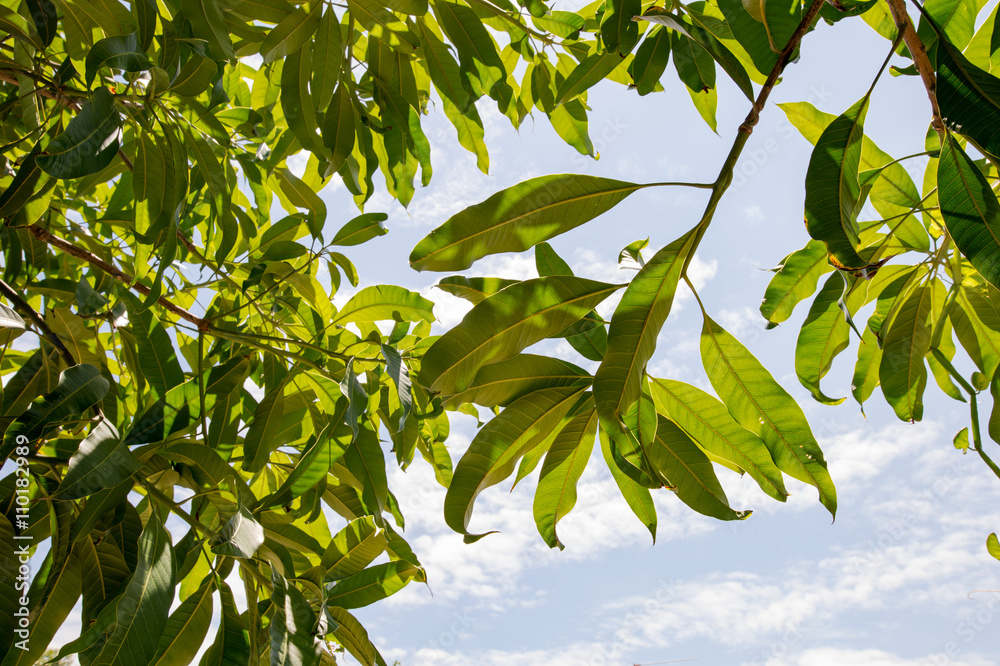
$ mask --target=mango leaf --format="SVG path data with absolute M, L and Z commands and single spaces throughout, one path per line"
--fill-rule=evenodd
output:
M 231 62 L 235 60 L 235 52 L 225 17 L 217 0 L 180 0 L 180 5 L 185 19 L 191 23 L 191 28 L 195 37 L 206 41 L 213 60 L 227 60 Z
M 458 275 L 444 278 L 435 286 L 441 290 L 469 301 L 475 305 L 479 303 L 485 298 L 519 281 L 510 279 L 487 277 L 467 277 Z
M 593 219 L 616 205 L 630 194 L 648 186 L 592 176 L 563 174 L 537 177 L 496 193 L 483 202 L 460 211 L 418 243 L 410 255 L 410 265 L 417 270 L 449 271 L 466 269 L 483 256 L 504 252 L 520 252 Z
M 193 53 L 170 83 L 169 91 L 178 95 L 188 97 L 194 97 L 205 91 L 212 83 L 218 71 L 218 64 L 209 58 L 202 57 Z
M 338 324 L 381 321 L 435 321 L 432 311 L 433 303 L 416 293 L 397 286 L 389 285 L 375 285 L 360 290 L 343 306 L 332 321 Z
M 237 609 L 232 591 L 228 584 L 220 580 L 217 584 L 220 596 L 221 608 L 219 625 L 215 640 L 205 653 L 199 666 L 244 666 L 249 662 L 251 654 L 248 633 Z
M 117 622 L 113 631 L 94 662 L 95 666 L 123 666 L 136 663 L 149 663 L 157 649 L 159 639 L 167 623 L 169 608 L 174 597 L 175 577 L 174 558 L 169 535 L 162 525 L 156 512 L 152 512 L 147 518 L 146 524 L 139 539 L 139 550 L 136 569 L 118 603 Z
M 1000 560 L 1000 540 L 995 533 L 991 533 L 987 539 L 987 552 L 996 559 Z
M 445 406 L 456 407 L 462 403 L 468 402 L 487 407 L 506 406 L 515 400 L 529 393 L 543 389 L 570 386 L 586 389 L 593 380 L 587 371 L 566 361 L 548 356 L 528 354 L 518 354 L 512 358 L 487 365 L 481 368 L 468 388 L 445 401 Z
M 647 363 L 655 351 L 657 337 L 669 314 L 680 277 L 690 261 L 699 237 L 697 230 L 692 230 L 659 251 L 644 265 L 627 287 L 611 321 L 608 338 L 608 348 L 600 367 L 595 374 L 594 393 L 597 409 L 605 428 L 612 428 L 619 423 L 622 415 L 639 397 L 643 375 Z M 614 430 L 608 430 L 614 436 Z
M 820 137 L 810 159 L 806 177 L 806 195 L 805 210 L 806 226 L 811 238 L 825 242 L 829 252 L 845 267 L 860 267 L 868 264 L 858 256 L 856 249 L 859 241 L 857 218 L 861 195 L 859 172 L 864 124 L 869 99 L 867 95 L 827 126 Z
M 722 520 L 742 520 L 750 516 L 750 511 L 735 511 L 730 507 L 724 491 L 717 478 L 710 460 L 681 428 L 665 417 L 660 415 L 654 442 L 649 449 L 649 460 L 661 476 L 668 480 L 673 490 L 684 503 L 699 513 Z
M 950 135 L 944 143 L 938 165 L 938 193 L 941 213 L 949 231 L 957 246 L 984 278 L 995 286 L 1000 286 L 1000 204 L 990 185 L 979 169 Z
M 612 0 L 606 3 L 604 16 L 601 25 L 601 36 L 605 46 L 610 52 L 616 52 L 623 56 L 628 54 L 636 44 L 639 38 L 638 27 L 633 19 L 642 14 L 642 0 Z
M 576 66 L 559 86 L 555 98 L 557 104 L 561 105 L 579 96 L 598 83 L 602 81 L 615 69 L 622 64 L 623 58 L 615 52 L 593 54 L 585 58 Z
M 937 96 L 942 116 L 948 128 L 972 140 L 976 146 L 994 156 L 1000 155 L 1000 127 L 996 120 L 996 115 L 1000 110 L 1000 79 L 974 65 L 945 39 L 940 39 L 937 51 Z
M 593 449 L 597 433 L 598 419 L 596 409 L 591 408 L 582 411 L 571 418 L 559 431 L 545 456 L 533 502 L 533 515 L 539 533 L 550 548 L 558 547 L 561 551 L 564 547 L 556 533 L 556 526 L 560 519 L 567 515 L 575 505 L 577 498 L 576 485 L 585 470 Z
M 440 337 L 423 356 L 419 381 L 433 392 L 449 395 L 467 390 L 481 367 L 512 357 L 528 346 L 564 329 L 584 316 L 620 286 L 567 276 L 551 276 L 521 282 L 510 286 L 475 306 L 458 325 Z
M 453 477 L 445 498 L 445 521 L 452 529 L 466 536 L 466 543 L 481 539 L 485 534 L 469 534 L 468 528 L 476 498 L 480 492 L 504 480 L 513 472 L 519 459 L 548 436 L 579 398 L 581 391 L 575 388 L 545 388 L 524 396 L 511 404 L 480 430 L 456 466 Z
M 181 384 L 184 380 L 184 374 L 179 362 L 172 342 L 164 327 L 152 310 L 142 310 L 138 300 L 130 294 L 126 294 L 125 298 L 129 306 L 129 322 L 136 339 L 138 364 L 145 379 L 155 389 L 160 396 L 164 396 L 170 389 Z
M 337 582 L 330 587 L 327 598 L 327 605 L 348 609 L 364 607 L 388 597 L 402 589 L 413 579 L 423 575 L 422 570 L 409 562 L 397 560 L 373 566 Z
M 78 178 L 99 172 L 110 164 L 117 154 L 120 146 L 121 122 L 112 94 L 105 88 L 99 87 L 68 124 L 64 132 L 49 142 L 45 149 L 37 154 L 35 161 L 39 168 L 53 177 L 63 179 Z
M 99 69 L 105 67 L 122 70 L 131 73 L 145 71 L 152 66 L 144 50 L 140 47 L 136 32 L 125 35 L 107 37 L 96 42 L 89 52 L 86 59 L 86 73 L 85 77 L 87 86 L 91 85 Z
M 327 570 L 326 580 L 331 582 L 350 577 L 360 572 L 385 551 L 387 544 L 386 533 L 377 527 L 372 517 L 366 516 L 352 521 L 333 537 L 322 556 L 322 567 Z
M 9 218 L 21 211 L 26 203 L 41 190 L 50 179 L 44 175 L 36 161 L 36 157 L 41 149 L 41 144 L 35 144 L 31 151 L 21 158 L 21 163 L 13 179 L 0 196 L 0 218 Z
M 718 399 L 693 386 L 672 380 L 652 378 L 651 383 L 652 394 L 658 411 L 684 430 L 702 449 L 715 458 L 727 461 L 750 474 L 765 493 L 780 501 L 785 501 L 788 495 L 780 471 L 773 461 L 766 445 L 760 437 L 738 424 Z
M 140 465 L 131 452 L 124 445 L 118 432 L 110 422 L 102 419 L 91 431 L 70 459 L 65 475 L 53 496 L 63 500 L 81 499 L 103 489 L 114 487 L 126 480 L 139 469 Z
M 337 233 L 331 242 L 332 245 L 347 246 L 354 246 L 365 242 L 375 237 L 384 235 L 389 232 L 382 223 L 388 219 L 388 215 L 384 213 L 367 213 L 359 216 L 346 223 Z
M 470 82 L 474 93 L 480 95 L 489 93 L 496 83 L 503 81 L 505 74 L 505 69 L 494 41 L 482 21 L 471 8 L 445 0 L 440 0 L 434 4 L 435 13 L 445 34 L 454 46 L 458 53 L 462 71 Z
M 859 405 L 863 404 L 871 395 L 879 381 L 879 368 L 881 364 L 882 349 L 873 331 L 865 326 L 858 352 L 858 358 L 852 379 L 852 395 Z
M 465 87 L 462 71 L 452 55 L 450 49 L 428 25 L 424 19 L 417 19 L 415 24 L 419 31 L 422 54 L 422 60 L 436 89 L 441 96 L 448 98 L 458 111 L 462 112 L 468 107 L 470 99 L 469 94 Z
M 819 277 L 833 269 L 828 262 L 828 254 L 824 244 L 816 240 L 810 240 L 805 247 L 786 256 L 775 270 L 775 275 L 769 283 L 760 307 L 760 312 L 770 324 L 778 324 L 787 320 L 797 304 L 810 296 L 815 292 Z
M 777 467 L 794 478 L 817 487 L 822 504 L 834 515 L 836 511 L 836 490 L 827 470 L 825 460 L 800 407 L 750 352 L 732 336 L 706 315 L 701 336 L 701 351 L 703 363 L 712 386 L 737 422 L 760 437 L 766 444 Z
M 384 5 L 373 0 L 348 0 L 347 4 L 351 15 L 375 37 L 404 53 L 412 53 L 419 44 L 417 37 L 408 29 L 406 25 L 387 9 Z
M 309 13 L 300 8 L 290 13 L 272 29 L 268 32 L 261 44 L 259 52 L 265 64 L 284 59 L 300 50 L 304 44 L 311 40 L 320 22 L 322 3 L 316 3 Z
M 387 505 L 389 494 L 385 466 L 385 459 L 377 435 L 368 427 L 362 427 L 357 435 L 346 449 L 343 458 L 344 465 L 362 484 L 362 500 L 369 514 L 375 518 L 377 524 L 381 524 L 383 512 Z
M 0 328 L 20 330 L 26 330 L 26 325 L 24 321 L 16 311 L 6 305 L 0 304 Z
M 211 549 L 214 554 L 250 559 L 264 542 L 264 533 L 263 528 L 257 520 L 244 508 L 240 508 L 225 524 L 211 541 Z
M 46 431 L 62 422 L 63 419 L 80 415 L 89 408 L 103 399 L 110 385 L 97 368 L 88 364 L 81 364 L 69 368 L 62 372 L 57 385 L 54 390 L 35 403 L 23 414 L 17 418 L 7 431 L 8 446 L 12 446 L 17 437 L 24 436 L 30 443 L 42 436 Z
M 337 624 L 332 632 L 337 641 L 363 666 L 374 666 L 380 662 L 381 657 L 376 649 L 372 644 L 364 627 L 345 609 L 331 606 L 327 606 L 326 611 Z
M 263 469 L 270 457 L 271 452 L 279 446 L 278 436 L 284 411 L 284 383 L 279 383 L 276 387 L 270 390 L 256 407 L 255 411 L 245 438 L 243 468 L 252 473 L 256 473 Z
M 655 544 L 657 521 L 656 512 L 649 489 L 638 484 L 620 470 L 614 459 L 611 447 L 611 439 L 603 428 L 599 428 L 599 437 L 604 458 L 607 465 L 622 495 L 629 507 L 650 533 Z
M 157 666 L 181 666 L 191 663 L 199 651 L 212 621 L 214 582 L 211 578 L 207 578 L 195 593 L 182 602 L 169 617 L 158 645 L 157 655 L 151 663 Z
M 322 649 L 320 642 L 314 635 L 316 616 L 308 601 L 295 585 L 289 585 L 276 569 L 272 569 L 272 583 L 271 602 L 275 610 L 269 627 L 270 645 L 270 665 L 275 666 L 320 666 Z
M 923 413 L 922 395 L 926 385 L 927 373 L 924 358 L 929 351 L 931 331 L 928 321 L 931 306 L 932 290 L 925 286 L 919 286 L 910 293 L 899 307 L 891 322 L 887 333 L 883 332 L 882 356 L 879 368 L 879 378 L 886 401 L 891 405 L 899 419 L 906 421 L 920 421 Z
M 381 345 L 382 356 L 386 361 L 386 371 L 396 387 L 402 413 L 396 429 L 397 432 L 403 430 L 407 418 L 412 410 L 413 399 L 411 381 L 407 367 L 398 350 L 392 346 Z
M 795 363 L 796 373 L 801 384 L 810 391 L 814 399 L 824 404 L 835 405 L 842 403 L 846 398 L 830 398 L 823 393 L 820 387 L 820 380 L 827 374 L 835 357 L 849 345 L 849 326 L 838 304 L 845 290 L 845 278 L 838 272 L 830 277 L 817 295 L 801 328 L 796 342 L 795 353 Z

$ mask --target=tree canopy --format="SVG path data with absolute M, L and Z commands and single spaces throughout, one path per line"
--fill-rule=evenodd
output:
M 1000 473 L 984 449 L 977 395 L 1000 392 L 1000 204 L 997 199 L 1000 105 L 996 8 L 984 18 L 979 0 L 929 0 L 910 17 L 902 0 L 669 3 L 600 0 L 571 13 L 537 0 L 347 0 L 346 4 L 281 0 L 0 0 L 0 243 L 2 250 L 0 449 L 11 472 L 1 480 L 0 666 L 36 663 L 76 604 L 81 603 L 81 635 L 58 652 L 89 664 L 322 664 L 344 650 L 365 665 L 386 663 L 350 611 L 379 601 L 427 575 L 403 534 L 405 511 L 388 486 L 387 465 L 429 464 L 446 492 L 444 520 L 469 543 L 487 535 L 468 530 L 476 497 L 505 479 L 538 473 L 533 512 L 542 541 L 562 549 L 556 525 L 575 506 L 577 485 L 597 445 L 625 500 L 655 540 L 657 519 L 650 491 L 668 489 L 693 510 L 720 520 L 745 520 L 750 512 L 730 506 L 714 466 L 748 474 L 768 497 L 786 500 L 785 475 L 815 487 L 820 503 L 835 516 L 837 490 L 802 408 L 703 302 L 700 353 L 712 395 L 696 386 L 646 372 L 680 285 L 698 292 L 687 273 L 761 113 L 818 22 L 864 21 L 886 39 L 886 57 L 865 96 L 835 116 L 802 101 L 780 109 L 815 148 L 805 176 L 804 220 L 811 240 L 776 266 L 759 311 L 771 326 L 785 322 L 799 303 L 810 308 L 794 351 L 797 378 L 819 403 L 838 404 L 820 385 L 837 357 L 859 339 L 851 394 L 862 405 L 879 389 L 900 420 L 920 421 L 929 374 L 944 393 L 969 405 L 970 425 L 953 440 Z M 493 104 L 514 128 L 542 113 L 560 137 L 582 155 L 596 156 L 587 121 L 589 88 L 609 80 L 643 95 L 658 92 L 670 61 L 705 123 L 716 130 L 717 79 L 730 78 L 749 111 L 715 181 L 635 183 L 575 173 L 530 178 L 452 216 L 412 248 L 413 269 L 449 273 L 438 286 L 474 304 L 460 324 L 432 336 L 433 302 L 397 285 L 364 286 L 337 309 L 333 295 L 372 267 L 352 263 L 349 249 L 386 233 L 384 213 L 365 209 L 378 187 L 406 205 L 433 176 L 431 144 L 421 126 L 426 114 L 443 112 L 482 172 L 490 167 L 480 109 Z M 690 187 L 708 193 L 704 214 L 662 249 L 637 240 L 617 255 L 638 269 L 625 285 L 576 276 L 548 242 L 653 187 Z M 870 97 L 894 52 L 913 61 L 891 71 L 928 90 L 927 168 L 921 183 L 864 133 Z M 489 254 L 533 251 L 539 277 L 520 281 L 458 274 Z M 450 411 L 490 417 L 454 466 L 448 448 Z M 351 220 L 330 220 L 321 192 L 333 179 L 344 183 L 361 211 Z M 578 363 L 525 350 L 549 338 L 563 339 L 580 355 Z M 608 322 L 594 308 L 619 291 L 620 300 Z M 984 433 L 1000 442 L 1000 412 L 995 406 Z M 24 552 L 34 555 L 38 570 L 23 575 Z M 867 201 L 880 217 L 858 219 Z

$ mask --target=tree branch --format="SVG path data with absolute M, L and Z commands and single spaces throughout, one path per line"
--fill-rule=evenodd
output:
M 922 41 L 918 35 L 906 10 L 905 0 L 887 0 L 892 15 L 898 31 L 902 34 L 903 39 L 913 59 L 915 66 L 923 81 L 931 105 L 932 115 L 931 125 L 943 139 L 945 128 L 936 96 L 936 74 Z
M 70 367 L 77 365 L 77 361 L 58 336 L 44 321 L 41 317 L 12 287 L 0 279 L 0 292 L 13 303 L 15 310 L 32 321 L 35 326 L 41 331 L 41 336 L 48 340 L 58 351 Z
M 36 238 L 50 245 L 71 255 L 84 260 L 127 285 L 131 289 L 145 295 L 150 294 L 150 289 L 137 281 L 134 277 L 118 269 L 92 253 L 75 245 L 68 241 L 54 236 L 44 229 L 34 224 L 26 227 Z M 203 331 L 207 330 L 209 322 L 180 307 L 161 296 L 157 301 L 160 306 L 179 317 L 193 324 Z

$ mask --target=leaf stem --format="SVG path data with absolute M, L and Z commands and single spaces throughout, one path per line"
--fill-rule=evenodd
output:
M 938 104 L 936 93 L 936 78 L 935 69 L 928 56 L 924 45 L 917 33 L 907 12 L 904 0 L 887 0 L 891 14 L 900 33 L 913 59 L 916 68 L 922 79 L 930 102 L 932 114 L 931 125 L 938 134 L 942 144 L 945 136 L 945 127 Z

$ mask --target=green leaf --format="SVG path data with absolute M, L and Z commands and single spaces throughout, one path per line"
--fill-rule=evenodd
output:
M 404 53 L 412 53 L 419 44 L 417 37 L 408 30 L 407 26 L 381 4 L 370 0 L 348 0 L 347 4 L 351 15 L 366 29 L 375 37 Z
M 604 428 L 599 428 L 599 436 L 603 455 L 606 463 L 623 497 L 630 508 L 637 517 L 649 531 L 655 544 L 657 521 L 656 512 L 649 489 L 638 484 L 620 470 L 614 459 L 611 447 L 611 441 Z
M 932 291 L 928 286 L 917 286 L 899 307 L 886 334 L 883 330 L 882 358 L 879 367 L 879 379 L 885 399 L 893 408 L 898 418 L 905 421 L 920 421 L 923 413 L 922 395 L 926 385 L 927 371 L 923 358 L 929 351 L 931 331 L 928 321 L 930 315 Z
M 974 142 L 977 147 L 994 156 L 1000 155 L 1000 132 L 996 119 L 1000 109 L 1000 79 L 974 65 L 945 39 L 941 39 L 937 51 L 937 97 L 943 119 L 950 130 L 961 134 Z
M 987 539 L 987 547 L 988 553 L 996 559 L 1000 560 L 1000 541 L 995 533 L 991 533 Z
M 149 69 L 152 65 L 145 52 L 138 43 L 137 33 L 131 33 L 127 35 L 107 37 L 96 42 L 89 52 L 86 59 L 86 85 L 90 87 L 99 69 L 105 67 L 122 70 L 131 73 L 140 72 Z
M 362 499 L 370 515 L 374 516 L 376 523 L 381 524 L 383 512 L 386 508 L 389 494 L 385 465 L 385 459 L 377 436 L 369 427 L 362 427 L 345 451 L 343 461 L 347 468 L 362 484 Z
M 81 415 L 89 408 L 103 399 L 110 385 L 97 368 L 88 364 L 80 364 L 67 369 L 60 374 L 58 383 L 54 390 L 35 403 L 7 429 L 7 447 L 12 447 L 14 441 L 22 435 L 31 443 L 67 418 Z
M 402 413 L 396 431 L 402 431 L 405 425 L 406 420 L 412 410 L 413 399 L 411 390 L 411 381 L 407 367 L 398 350 L 388 345 L 381 345 L 382 354 L 386 361 L 386 371 L 396 387 Z
M 150 513 L 139 540 L 139 551 L 136 569 L 118 603 L 117 620 L 114 630 L 94 662 L 94 666 L 125 666 L 137 663 L 149 663 L 156 651 L 159 639 L 167 624 L 169 608 L 174 597 L 175 576 L 174 559 L 169 535 L 160 522 L 156 511 Z
M 271 452 L 279 446 L 278 435 L 281 429 L 281 423 L 284 412 L 284 383 L 279 383 L 276 387 L 270 390 L 259 403 L 256 408 L 245 438 L 244 451 L 243 469 L 252 473 L 256 473 L 262 470 L 269 460 Z
M 470 101 L 469 93 L 466 89 L 463 81 L 461 68 L 452 55 L 448 47 L 433 30 L 429 27 L 424 19 L 417 19 L 415 24 L 419 30 L 421 49 L 422 61 L 436 89 L 441 96 L 449 99 L 457 111 L 464 112 Z
M 711 462 L 683 430 L 667 418 L 659 416 L 654 443 L 649 449 L 650 462 L 660 475 L 670 482 L 671 487 L 682 501 L 697 512 L 722 520 L 742 520 L 750 516 L 750 511 L 735 511 L 730 507 L 724 491 L 716 476 Z
M 314 71 L 310 48 L 299 48 L 284 58 L 280 87 L 280 95 L 282 110 L 289 128 L 303 146 L 318 156 L 324 153 L 322 140 L 313 99 L 309 91 L 310 78 Z
M 333 322 L 337 324 L 382 321 L 422 321 L 434 322 L 434 317 L 432 311 L 433 303 L 414 292 L 392 285 L 375 285 L 361 290 L 352 297 L 334 317 Z
M 337 641 L 363 666 L 374 666 L 379 663 L 381 657 L 369 639 L 367 632 L 361 624 L 345 609 L 328 605 L 325 610 L 337 624 L 332 632 Z
M 821 503 L 834 515 L 836 511 L 836 490 L 827 470 L 825 460 L 800 407 L 750 352 L 732 336 L 706 315 L 701 338 L 701 351 L 703 362 L 711 384 L 737 422 L 760 437 L 766 444 L 777 467 L 794 478 L 818 488 Z
M 515 280 L 487 277 L 467 277 L 459 275 L 441 279 L 435 286 L 441 290 L 469 301 L 474 305 L 479 303 L 487 297 L 519 281 Z
M 35 161 L 39 168 L 53 177 L 63 179 L 78 178 L 99 172 L 110 164 L 117 154 L 120 146 L 121 128 L 120 116 L 115 108 L 114 98 L 106 88 L 100 87 L 92 93 L 90 98 L 68 124 L 64 132 L 49 142 L 45 149 L 37 154 Z
M 862 267 L 868 263 L 859 257 L 856 250 L 859 240 L 857 217 L 861 202 L 861 187 L 858 176 L 863 136 L 863 128 L 869 100 L 867 96 L 837 118 L 823 131 L 811 156 L 806 177 L 806 197 L 805 210 L 806 226 L 811 238 L 825 242 L 829 252 L 843 265 L 849 267 Z
M 172 388 L 181 384 L 184 380 L 184 374 L 179 362 L 172 342 L 164 327 L 152 310 L 140 310 L 138 299 L 127 293 L 125 297 L 129 307 L 129 321 L 136 340 L 139 367 L 144 377 L 160 396 L 164 395 Z
M 696 228 L 685 234 L 656 253 L 641 269 L 626 289 L 611 321 L 608 338 L 608 349 L 594 379 L 595 402 L 605 428 L 614 436 L 614 426 L 640 395 L 642 379 L 647 363 L 654 353 L 658 335 L 669 314 L 680 277 L 690 261 L 699 238 Z
M 295 53 L 312 38 L 320 22 L 321 12 L 324 3 L 315 3 L 312 10 L 308 12 L 301 9 L 296 9 L 269 31 L 261 44 L 259 52 L 266 64 L 285 58 L 287 64 L 287 56 Z
M 26 330 L 26 324 L 22 318 L 11 308 L 0 303 L 0 328 L 20 330 Z
M 313 53 L 313 69 L 310 88 L 317 108 L 322 109 L 326 108 L 330 103 L 340 75 L 344 53 L 342 45 L 342 34 L 339 20 L 332 6 L 327 6 L 319 22 L 312 45 Z
M 526 395 L 512 403 L 479 431 L 456 466 L 453 477 L 445 498 L 445 521 L 452 529 L 466 536 L 467 543 L 479 539 L 486 534 L 469 534 L 468 529 L 476 497 L 485 489 L 501 482 L 512 474 L 519 459 L 548 436 L 580 397 L 581 389 L 563 387 L 543 389 Z
M 632 66 L 632 73 L 634 82 L 639 95 L 643 96 L 655 91 L 660 79 L 664 72 L 669 61 L 671 46 L 671 39 L 669 31 L 662 27 L 657 27 L 646 36 L 636 53 Z
M 760 437 L 738 424 L 719 400 L 697 388 L 678 381 L 652 378 L 652 394 L 659 412 L 681 428 L 709 455 L 732 464 L 750 474 L 765 493 L 777 500 L 784 502 L 788 495 L 780 471 L 773 461 L 766 445 Z
M 45 175 L 36 162 L 36 158 L 41 148 L 41 144 L 36 144 L 28 154 L 22 157 L 21 164 L 13 179 L 0 196 L 0 218 L 10 218 L 23 209 L 24 205 L 41 190 L 50 179 Z
M 503 252 L 519 252 L 583 224 L 610 209 L 636 190 L 649 186 L 592 176 L 563 174 L 537 177 L 496 193 L 483 202 L 460 211 L 418 243 L 410 256 L 410 265 L 417 270 L 463 270 L 482 257 Z
M 346 223 L 337 233 L 331 242 L 332 245 L 347 246 L 354 246 L 365 242 L 375 237 L 384 235 L 389 232 L 382 223 L 388 219 L 388 215 L 384 213 L 367 213 L 359 216 Z
M 949 231 L 957 246 L 984 278 L 995 286 L 1000 286 L 1000 204 L 989 183 L 975 164 L 950 135 L 945 141 L 938 164 L 938 193 L 941 213 Z
M 591 384 L 592 378 L 587 371 L 563 360 L 547 356 L 528 354 L 518 354 L 512 358 L 487 365 L 481 368 L 468 388 L 445 401 L 445 406 L 454 407 L 466 402 L 477 404 L 486 407 L 505 406 L 525 395 L 542 389 L 572 386 L 584 389 Z
M 439 338 L 423 356 L 419 382 L 434 392 L 450 395 L 470 388 L 478 370 L 485 365 L 513 357 L 526 347 L 563 330 L 584 316 L 620 286 L 567 276 L 552 276 L 519 282 L 477 304 L 458 325 Z
M 342 79 L 332 96 L 330 104 L 325 113 L 322 135 L 324 144 L 332 152 L 331 161 L 331 168 L 337 171 L 341 168 L 354 149 L 358 123 L 351 92 L 345 89 L 345 83 Z
M 335 581 L 350 577 L 360 572 L 385 551 L 387 544 L 385 532 L 377 528 L 372 517 L 368 516 L 352 521 L 333 537 L 323 554 L 322 567 L 327 570 L 326 581 Z
M 810 240 L 805 247 L 786 256 L 775 270 L 775 275 L 769 283 L 760 307 L 761 314 L 772 324 L 778 324 L 787 320 L 797 304 L 810 296 L 815 292 L 819 277 L 833 269 L 828 262 L 828 254 L 824 244 L 816 240 Z
M 270 646 L 270 665 L 275 666 L 320 666 L 322 649 L 320 642 L 314 635 L 314 629 L 316 625 L 316 615 L 304 595 L 293 585 L 289 585 L 276 569 L 272 569 L 272 582 L 271 603 L 274 609 L 269 628 Z
M 207 650 L 201 660 L 200 666 L 245 666 L 250 662 L 251 654 L 248 634 L 235 603 L 233 594 L 228 584 L 220 580 L 217 584 L 220 595 L 221 609 L 219 626 L 214 643 Z
M 593 144 L 589 136 L 586 106 L 580 99 L 573 99 L 563 104 L 555 107 L 548 115 L 553 128 L 561 138 L 574 148 L 581 154 L 593 157 L 596 156 Z
M 240 508 L 222 527 L 210 543 L 212 552 L 219 555 L 248 559 L 253 557 L 257 550 L 264 542 L 264 530 L 258 521 L 244 508 Z
M 123 445 L 120 435 L 111 423 L 106 420 L 101 420 L 80 444 L 79 448 L 70 459 L 65 475 L 54 495 L 63 501 L 83 498 L 103 489 L 115 487 L 130 477 L 141 467 L 130 451 Z
M 235 61 L 235 53 L 228 26 L 217 0 L 180 0 L 180 5 L 185 19 L 190 22 L 192 31 L 195 37 L 206 41 L 213 60 L 226 60 L 231 62 Z
M 556 533 L 556 526 L 560 519 L 567 515 L 575 505 L 577 498 L 576 485 L 585 470 L 593 449 L 598 427 L 598 418 L 596 410 L 592 408 L 576 414 L 560 429 L 545 457 L 534 497 L 533 514 L 536 525 L 540 534 L 550 548 L 565 548 Z
M 195 97 L 205 91 L 212 83 L 218 71 L 218 64 L 211 59 L 202 57 L 193 53 L 170 83 L 168 91 L 184 97 Z
M 477 168 L 485 174 L 489 173 L 489 157 L 487 147 L 484 140 L 485 132 L 483 124 L 475 104 L 470 104 L 463 110 L 458 107 L 447 97 L 442 97 L 442 104 L 446 115 L 451 123 L 455 127 L 460 145 L 477 157 Z
M 796 342 L 795 353 L 795 369 L 800 382 L 818 402 L 829 405 L 841 404 L 845 398 L 830 398 L 823 393 L 820 387 L 820 381 L 828 372 L 835 357 L 849 345 L 849 326 L 838 303 L 845 290 L 845 280 L 842 273 L 838 272 L 831 276 L 817 295 L 801 328 Z
M 327 605 L 348 609 L 364 607 L 388 597 L 402 589 L 414 578 L 422 575 L 423 571 L 411 563 L 397 560 L 373 566 L 335 583 L 328 591 Z
M 198 652 L 208 631 L 213 615 L 213 593 L 215 589 L 214 582 L 209 578 L 170 615 L 159 641 L 157 655 L 151 663 L 155 666 L 183 666 L 191 663 Z
M 642 14 L 642 0 L 609 0 L 605 5 L 605 11 L 601 26 L 601 36 L 608 52 L 616 52 L 622 55 L 627 55 L 638 42 L 639 36 L 638 27 L 633 18 Z
M 438 0 L 434 5 L 434 10 L 443 31 L 458 52 L 462 72 L 472 82 L 472 90 L 479 95 L 489 93 L 495 84 L 505 79 L 505 69 L 494 41 L 482 21 L 471 8 L 446 0 Z
M 861 406 L 871 395 L 879 381 L 879 368 L 881 364 L 882 350 L 874 332 L 869 328 L 865 326 L 858 352 L 858 358 L 852 380 L 852 395 Z
M 568 101 L 579 96 L 598 83 L 602 81 L 624 61 L 617 53 L 609 52 L 607 53 L 596 53 L 585 58 L 576 66 L 559 86 L 556 96 L 556 104 L 564 104 Z

